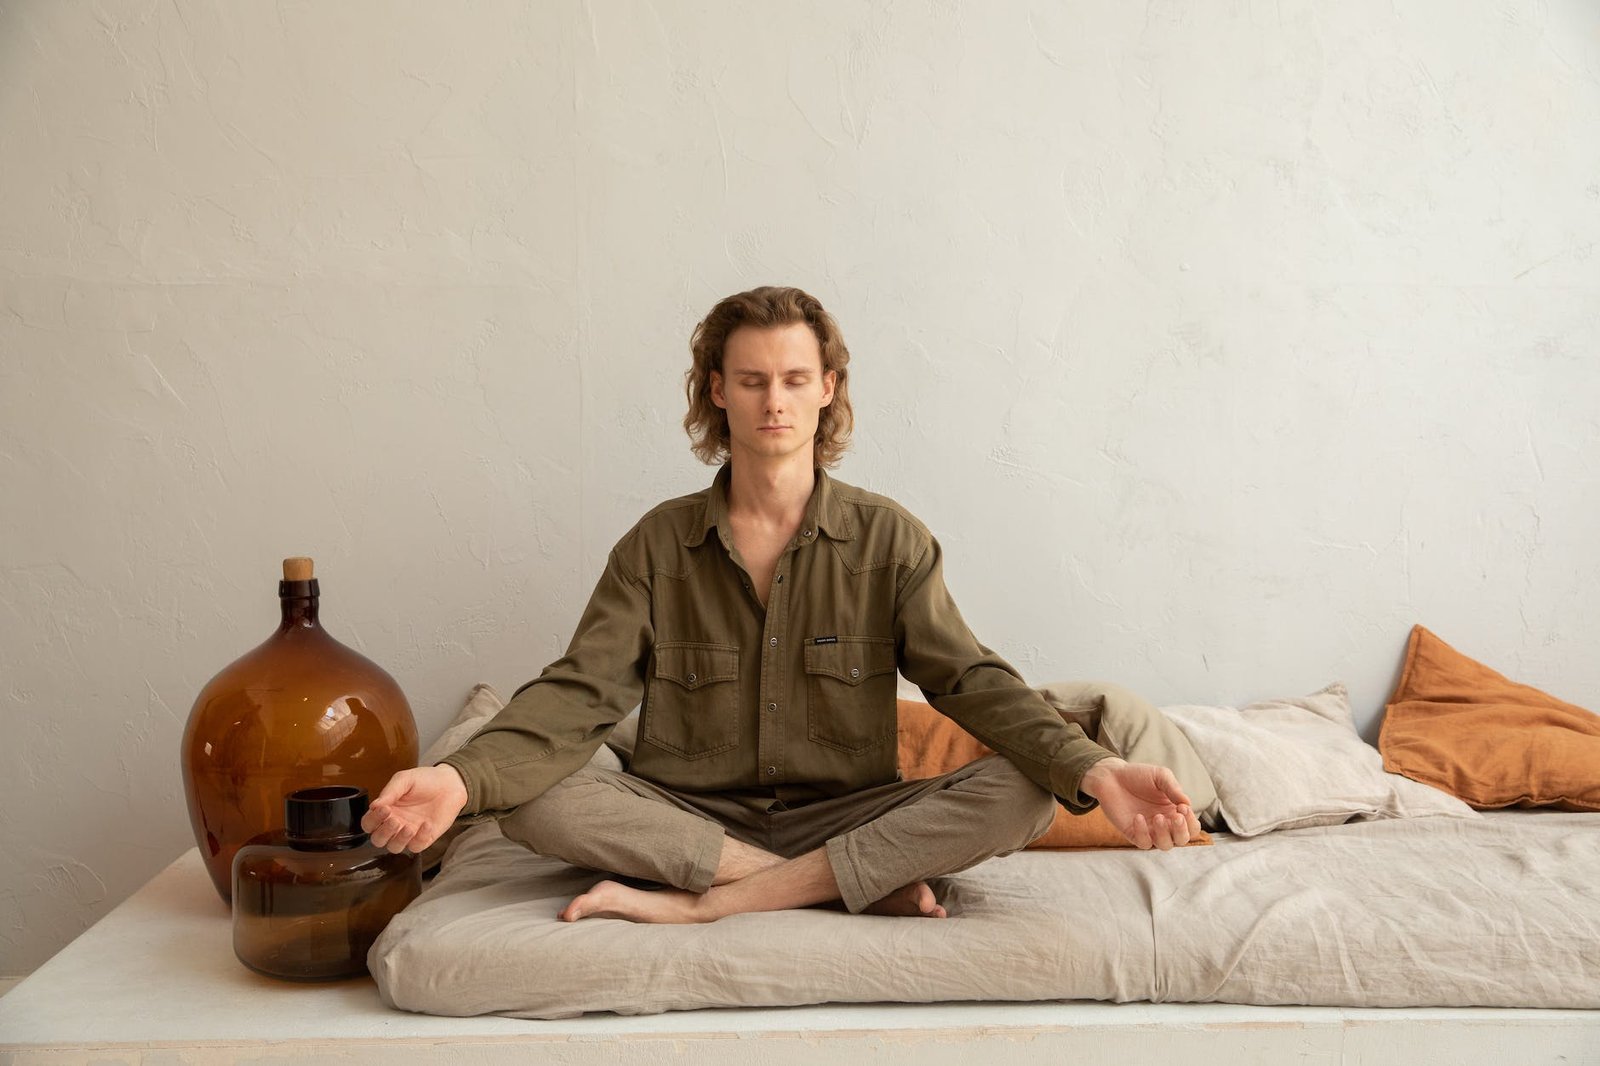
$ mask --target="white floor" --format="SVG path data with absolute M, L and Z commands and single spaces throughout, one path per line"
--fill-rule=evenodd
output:
M 273 981 L 247 970 L 232 956 L 230 917 L 210 886 L 197 852 L 192 850 L 0 999 L 0 1063 L 177 1061 L 207 1063 L 282 1057 L 351 1063 L 436 1060 L 441 1052 L 465 1053 L 475 1062 L 523 1061 L 540 1050 L 563 1063 L 693 1061 L 704 1064 L 851 1061 L 928 1066 L 971 1062 L 976 1054 L 999 1054 L 1008 1062 L 1127 1063 L 1170 1056 L 1188 1066 L 1203 1064 L 1404 1062 L 1411 1066 L 1561 1062 L 1600 1066 L 1600 1011 L 1457 1009 L 1406 1010 L 1089 1002 L 840 1005 L 782 1009 L 692 1011 L 640 1017 L 597 1015 L 562 1021 L 532 1021 L 497 1017 L 445 1018 L 387 1010 L 369 978 L 312 986 Z

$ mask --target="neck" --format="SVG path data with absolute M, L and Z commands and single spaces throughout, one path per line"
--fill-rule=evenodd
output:
M 777 459 L 736 456 L 732 458 L 728 500 L 730 517 L 752 520 L 766 526 L 781 527 L 799 525 L 816 483 L 811 453 L 801 452 L 794 456 Z

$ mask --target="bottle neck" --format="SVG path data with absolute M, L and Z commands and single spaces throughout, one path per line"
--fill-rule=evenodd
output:
M 279 591 L 281 610 L 281 621 L 280 630 L 292 628 L 320 628 L 318 618 L 319 591 L 317 579 L 306 581 L 279 581 Z

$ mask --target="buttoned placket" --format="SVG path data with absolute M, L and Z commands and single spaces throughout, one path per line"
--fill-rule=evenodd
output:
M 792 658 L 788 628 L 790 613 L 788 606 L 792 582 L 786 581 L 799 546 L 811 538 L 812 526 L 806 525 L 801 533 L 792 540 L 777 560 L 763 627 L 762 669 L 759 690 L 759 704 L 757 756 L 760 777 L 765 785 L 774 786 L 784 782 L 784 730 L 782 725 L 786 699 L 787 664 Z
M 757 765 L 759 778 L 764 786 L 770 787 L 784 783 L 783 762 L 784 731 L 782 726 L 787 678 L 787 663 L 792 655 L 788 625 L 791 582 L 786 581 L 797 551 L 816 540 L 815 523 L 809 519 L 780 555 L 776 564 L 767 604 L 763 607 L 752 586 L 750 576 L 729 538 L 723 538 L 723 544 L 742 575 L 741 581 L 755 610 L 763 612 L 760 682 L 758 688 Z

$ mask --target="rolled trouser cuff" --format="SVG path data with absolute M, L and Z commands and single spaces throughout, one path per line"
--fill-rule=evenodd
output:
M 862 882 L 860 874 L 861 868 L 855 851 L 853 834 L 844 834 L 828 839 L 825 844 L 825 851 L 840 892 L 840 899 L 851 914 L 861 913 L 868 906 L 888 892 L 873 896 Z
M 725 832 L 713 823 L 707 822 L 705 827 L 708 831 L 702 834 L 683 883 L 668 881 L 675 886 L 698 894 L 708 891 L 714 882 L 726 836 Z
M 922 793 L 916 799 L 854 829 L 829 838 L 824 845 L 843 902 L 850 913 L 857 913 L 898 889 L 937 876 L 958 872 L 990 858 L 1021 850 L 1045 830 L 1055 815 L 1056 799 L 1000 755 L 991 755 L 947 775 L 940 787 Z

